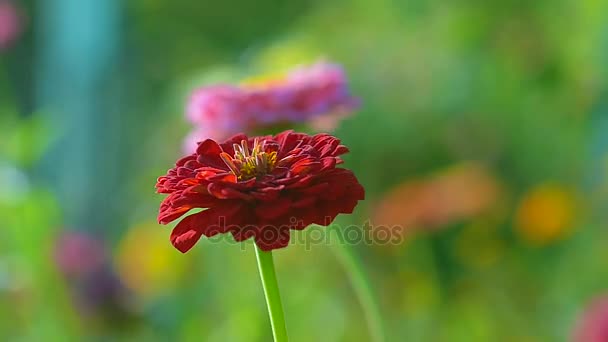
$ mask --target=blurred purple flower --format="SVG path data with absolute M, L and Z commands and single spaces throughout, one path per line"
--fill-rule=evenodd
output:
M 82 276 L 86 274 L 91 273 L 98 269 L 102 268 L 106 260 L 106 255 L 103 243 L 97 239 L 85 233 L 72 231 L 63 233 L 58 238 L 56 242 L 54 255 L 57 266 L 61 273 L 69 277 Z
M 197 127 L 186 140 L 184 148 L 189 154 L 197 147 L 196 142 L 209 138 L 217 140 L 222 140 L 237 133 L 284 123 L 310 123 L 315 128 L 332 129 L 343 118 L 358 106 L 358 100 L 350 94 L 345 73 L 339 65 L 325 62 L 319 62 L 312 65 L 298 68 L 289 72 L 286 76 L 240 86 L 218 85 L 200 88 L 191 95 L 187 108 L 187 119 Z
M 604 342 L 608 341 L 608 296 L 603 296 L 598 298 L 593 299 L 579 319 L 575 327 L 573 339 L 576 342 Z
M 74 291 L 75 298 L 79 308 L 83 313 L 91 316 L 100 315 L 105 315 L 107 316 L 128 314 L 134 311 L 132 304 L 129 299 L 130 294 L 113 270 L 108 267 L 103 267 L 95 272 L 77 282 Z
M 77 307 L 86 316 L 110 319 L 119 315 L 128 316 L 134 311 L 129 301 L 130 294 L 109 264 L 109 256 L 102 241 L 84 232 L 66 231 L 57 238 L 54 253 L 55 261 L 59 271 L 64 276 Z
M 0 0 L 0 50 L 3 50 L 9 47 L 12 42 L 17 38 L 21 31 L 21 22 L 18 10 L 16 8 L 13 3 L 7 0 Z

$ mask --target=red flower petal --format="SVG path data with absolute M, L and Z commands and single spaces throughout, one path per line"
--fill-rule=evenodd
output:
M 296 200 L 292 202 L 292 207 L 295 208 L 304 208 L 312 206 L 316 201 L 315 197 L 309 196 L 311 197 L 306 197 Z
M 338 145 L 340 146 L 337 146 L 333 153 L 333 156 L 338 156 L 349 152 L 349 150 L 346 146 L 342 145 Z
M 170 240 L 174 247 L 178 249 L 180 252 L 184 253 L 191 249 L 204 233 L 202 227 L 207 227 L 210 218 L 209 209 L 200 213 L 191 215 L 181 220 L 171 233 Z
M 290 171 L 291 175 L 297 176 L 298 175 L 304 175 L 310 173 L 311 173 L 317 170 L 321 167 L 321 163 L 317 162 L 314 158 L 306 158 L 294 163 Z
M 212 208 L 189 216 L 180 221 L 172 231 L 170 239 L 173 245 L 183 253 L 187 252 L 200 238 L 203 235 L 211 237 L 220 233 L 225 233 L 231 225 L 240 223 L 237 215 L 241 209 L 241 205 L 237 203 L 227 201 L 216 208 Z
M 242 199 L 248 201 L 254 199 L 251 195 L 240 191 L 236 189 L 222 184 L 216 183 L 210 183 L 208 186 L 209 193 L 218 199 Z
M 321 159 L 321 165 L 322 163 L 321 171 L 335 168 L 336 162 L 336 158 L 334 157 L 326 157 Z
M 229 170 L 225 164 L 221 158 L 219 153 L 223 152 L 221 147 L 214 140 L 208 139 L 198 145 L 196 152 L 197 156 L 198 154 L 197 161 L 201 164 L 223 170 Z
M 262 201 L 272 201 L 276 200 L 279 196 L 280 192 L 286 187 L 282 185 L 277 185 L 279 186 L 271 187 L 266 187 L 255 190 L 257 191 L 252 191 L 250 194 L 256 199 Z
M 317 195 L 323 192 L 328 191 L 332 191 L 330 190 L 330 186 L 328 183 L 324 182 L 325 183 L 319 183 L 315 185 L 303 188 L 303 189 L 299 191 L 303 194 L 310 195 Z
M 230 155 L 234 155 L 235 150 L 234 152 L 233 144 L 239 144 L 244 140 L 249 140 L 247 136 L 244 134 L 238 134 L 233 136 L 220 145 L 223 151 L 229 154 Z
M 283 198 L 272 202 L 263 202 L 257 205 L 255 209 L 256 216 L 257 216 L 263 220 L 270 220 L 275 219 L 284 215 L 288 212 L 291 207 L 291 200 L 288 198 Z
M 255 235 L 255 243 L 261 250 L 266 251 L 270 251 L 274 249 L 282 248 L 286 247 L 289 243 L 290 237 L 289 229 L 286 227 L 278 227 L 274 225 L 269 225 L 267 226 L 262 226 L 259 234 Z
M 193 208 L 189 206 L 177 207 L 171 207 L 165 206 L 164 209 L 162 207 L 158 217 L 158 222 L 161 224 L 167 224 L 182 216 L 187 212 Z

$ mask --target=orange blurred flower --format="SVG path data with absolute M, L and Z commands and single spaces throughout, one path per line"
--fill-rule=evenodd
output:
M 501 188 L 498 181 L 494 178 L 484 166 L 478 163 L 470 162 L 456 165 L 425 179 L 405 182 L 397 187 L 384 197 L 377 207 L 374 214 L 374 223 L 386 225 L 403 227 L 407 231 L 418 228 L 433 229 L 438 229 L 450 223 L 474 217 L 487 211 L 496 204 L 501 195 Z
M 573 222 L 576 212 L 576 202 L 574 194 L 563 186 L 556 184 L 545 183 L 537 186 L 531 189 L 522 199 L 516 211 L 516 230 L 519 236 L 524 240 L 535 245 L 545 245 L 564 238 L 570 234 Z

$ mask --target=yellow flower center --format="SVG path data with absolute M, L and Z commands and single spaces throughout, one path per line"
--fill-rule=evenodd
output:
M 233 157 L 223 151 L 220 156 L 233 173 L 237 176 L 239 180 L 247 180 L 260 177 L 265 175 L 272 171 L 276 165 L 277 153 L 276 151 L 267 152 L 265 147 L 265 141 L 261 142 L 256 138 L 252 149 L 250 149 L 246 140 L 242 140 L 241 144 L 235 144 L 233 145 L 235 153 Z

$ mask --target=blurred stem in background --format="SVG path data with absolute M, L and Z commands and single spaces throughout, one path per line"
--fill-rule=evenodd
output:
M 277 281 L 273 259 L 272 251 L 265 252 L 259 248 L 256 243 L 255 248 L 257 261 L 264 291 L 274 338 L 274 342 L 284 342 L 288 341 L 288 337 L 286 327 L 281 299 Z
M 438 233 L 428 237 L 428 253 L 429 261 L 433 262 L 437 287 L 438 285 L 441 300 L 444 300 L 446 296 L 449 296 L 450 287 L 454 279 L 452 260 L 449 254 L 449 246 Z
M 3 223 L 3 241 L 15 251 L 15 260 L 19 266 L 19 271 L 8 279 L 28 300 L 28 306 L 16 305 L 10 309 L 11 313 L 0 326 L 0 335 L 4 341 L 7 336 L 2 334 L 7 333 L 11 336 L 11 330 L 20 328 L 19 321 L 25 322 L 20 340 L 39 341 L 76 341 L 82 332 L 78 324 L 78 317 L 73 309 L 65 287 L 61 280 L 54 271 L 54 266 L 52 257 L 52 245 L 48 244 L 54 237 L 59 219 L 54 201 L 48 193 L 40 191 L 33 194 L 27 199 L 9 206 L 0 204 L 0 216 L 4 218 Z M 7 257 L 3 256 L 0 260 L 0 265 L 5 267 Z M 0 303 L 5 304 L 2 300 L 4 293 L 0 292 Z M 0 279 L 5 282 L 4 275 L 0 272 Z
M 37 46 L 38 54 L 36 76 L 36 89 L 37 107 L 45 109 L 43 113 L 53 125 L 52 130 L 58 134 L 56 142 L 45 157 L 39 169 L 40 174 L 53 189 L 62 204 L 66 223 L 75 227 L 108 226 L 114 222 L 105 222 L 116 217 L 110 210 L 118 197 L 116 182 L 120 171 L 117 149 L 122 137 L 116 128 L 121 123 L 115 99 L 110 96 L 116 90 L 108 84 L 118 63 L 118 35 L 119 3 L 115 0 L 93 1 L 71 0 L 48 1 L 38 1 Z
M 364 268 L 353 247 L 344 240 L 343 234 L 336 234 L 339 242 L 332 249 L 345 269 L 359 302 L 364 312 L 372 342 L 386 342 L 382 318 L 378 305 L 378 302 L 374 295 L 370 281 L 364 270 Z

